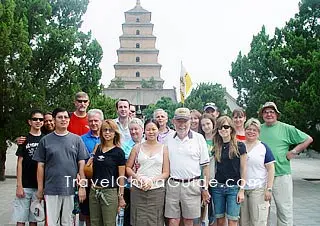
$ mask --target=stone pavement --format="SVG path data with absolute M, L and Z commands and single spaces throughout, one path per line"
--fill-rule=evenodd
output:
M 292 160 L 292 174 L 294 182 L 294 226 L 320 226 L 320 159 L 301 157 L 300 158 Z M 12 211 L 12 201 L 15 195 L 16 180 L 13 178 L 9 178 L 5 181 L 0 183 L 0 226 L 7 226 L 15 224 L 10 224 L 10 220 Z M 15 151 L 16 146 L 7 150 L 6 175 L 11 176 L 15 175 L 16 162 Z M 275 210 L 271 209 L 271 226 L 276 226 L 276 221 Z M 316 181 L 308 181 L 303 179 L 319 179 Z

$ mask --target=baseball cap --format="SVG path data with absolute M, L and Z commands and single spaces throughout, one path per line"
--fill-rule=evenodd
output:
M 30 210 L 34 217 L 37 222 L 41 222 L 45 220 L 44 202 L 44 200 L 39 200 L 37 199 L 33 201 L 30 206 Z
M 174 115 L 174 119 L 184 119 L 189 120 L 191 117 L 190 110 L 187 108 L 177 108 L 175 111 Z
M 217 111 L 218 107 L 214 104 L 216 103 L 211 103 L 213 102 L 209 103 L 206 103 L 203 110 L 206 111 L 206 110 L 211 108 L 212 109 L 215 111 Z
M 263 111 L 265 108 L 273 108 L 279 115 L 280 113 L 280 112 L 277 107 L 275 103 L 273 102 L 266 102 L 261 108 L 259 112 L 261 115 Z

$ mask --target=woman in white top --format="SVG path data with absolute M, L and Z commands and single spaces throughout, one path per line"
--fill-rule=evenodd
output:
M 265 144 L 258 140 L 261 125 L 258 119 L 250 118 L 245 125 L 245 134 L 246 138 L 245 142 L 247 153 L 247 169 L 245 191 L 245 199 L 241 206 L 240 217 L 241 225 L 254 226 L 266 226 L 267 222 L 269 206 L 269 202 L 271 198 L 274 175 L 274 164 L 275 160 L 269 147 Z
M 126 165 L 126 169 L 127 175 L 132 177 L 131 200 L 131 226 L 164 226 L 164 214 L 165 186 L 165 181 L 169 176 L 169 160 L 167 147 L 157 141 L 157 137 L 159 133 L 159 123 L 153 119 L 151 119 L 146 121 L 144 126 L 145 132 L 145 137 L 146 141 L 144 143 L 136 145 L 132 150 Z

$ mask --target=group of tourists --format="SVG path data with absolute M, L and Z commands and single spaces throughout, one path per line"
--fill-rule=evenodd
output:
M 45 217 L 46 225 L 51 226 L 61 225 L 70 226 L 75 224 L 75 215 L 79 214 L 80 225 L 105 226 L 124 225 L 140 226 L 215 225 L 222 226 L 226 225 L 259 226 L 267 225 L 269 213 L 270 201 L 274 201 L 277 209 L 277 226 L 293 225 L 293 196 L 290 160 L 310 145 L 313 141 L 311 137 L 294 127 L 279 121 L 280 113 L 275 103 L 266 102 L 259 111 L 263 124 L 256 118 L 247 119 L 244 109 L 235 109 L 230 117 L 221 115 L 218 107 L 213 103 L 207 103 L 203 109 L 203 113 L 183 107 L 176 109 L 171 120 L 173 127 L 170 129 L 168 114 L 164 109 L 155 109 L 152 119 L 142 120 L 136 117 L 135 107 L 125 99 L 120 99 L 116 103 L 117 118 L 104 120 L 103 112 L 98 108 L 87 111 L 90 101 L 86 93 L 80 92 L 75 95 L 75 111 L 71 113 L 62 108 L 56 108 L 50 113 L 43 114 L 40 110 L 31 111 L 28 121 L 30 128 L 28 136 L 18 138 L 17 187 L 13 208 L 13 220 L 19 225 L 37 225 L 40 215 L 30 208 L 30 204 L 39 200 L 45 199 Z

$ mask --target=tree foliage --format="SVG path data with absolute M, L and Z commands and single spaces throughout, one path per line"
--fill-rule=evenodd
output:
M 58 1 L 52 0 L 5 0 L 0 2 L 0 70 L 2 81 L 3 110 L 1 120 L 2 124 L 0 142 L 1 163 L 5 161 L 6 139 L 12 139 L 27 132 L 27 127 L 22 123 L 27 117 L 31 108 L 38 108 L 44 110 L 51 110 L 58 106 L 73 110 L 73 99 L 75 93 L 82 90 L 88 93 L 93 103 L 99 103 L 101 90 L 99 82 L 101 75 L 100 62 L 102 58 L 102 50 L 98 42 L 91 37 L 91 33 L 84 33 L 79 30 L 82 23 L 82 17 L 87 10 L 88 0 L 62 0 Z
M 187 98 L 184 105 L 190 109 L 195 109 L 201 112 L 203 111 L 203 108 L 206 103 L 211 102 L 215 103 L 219 108 L 221 112 L 230 112 L 230 110 L 228 106 L 227 107 L 227 102 L 225 98 L 226 94 L 226 90 L 221 84 L 205 83 L 200 83 L 196 88 L 192 90 L 190 94 Z
M 155 77 L 152 77 L 148 80 L 142 79 L 141 82 L 141 87 L 144 88 L 151 88 L 155 89 L 156 87 L 156 82 L 154 78 Z
M 233 80 L 234 86 L 238 91 L 239 96 L 238 99 L 239 104 L 247 108 L 247 115 L 257 117 L 256 113 L 261 105 L 267 101 L 274 101 L 282 111 L 281 120 L 294 125 L 312 135 L 315 139 L 314 147 L 320 151 L 319 130 L 316 129 L 320 122 L 319 82 L 320 70 L 320 62 L 319 58 L 320 46 L 320 2 L 315 0 L 304 0 L 299 5 L 299 12 L 287 22 L 285 27 L 281 28 L 276 28 L 274 36 L 270 38 L 266 33 L 264 25 L 257 35 L 253 37 L 251 44 L 251 48 L 248 54 L 244 55 L 240 52 L 235 62 L 232 63 L 232 69 L 229 73 Z

